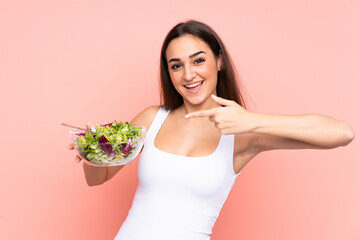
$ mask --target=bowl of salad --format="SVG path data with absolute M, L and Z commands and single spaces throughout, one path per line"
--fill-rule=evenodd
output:
M 94 166 L 117 166 L 126 164 L 135 159 L 140 152 L 143 146 L 146 131 L 145 127 L 139 127 L 126 122 L 118 122 L 114 121 L 114 122 L 101 125 L 97 125 L 93 128 L 89 130 L 71 130 L 70 134 L 73 143 L 75 143 L 77 151 L 85 159 L 87 164 Z

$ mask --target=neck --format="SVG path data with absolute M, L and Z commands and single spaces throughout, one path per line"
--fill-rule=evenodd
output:
M 197 111 L 202 110 L 210 109 L 213 108 L 222 106 L 220 105 L 214 101 L 210 96 L 209 98 L 205 100 L 205 101 L 200 104 L 194 105 L 189 102 L 185 100 L 184 101 L 183 108 L 186 114 Z

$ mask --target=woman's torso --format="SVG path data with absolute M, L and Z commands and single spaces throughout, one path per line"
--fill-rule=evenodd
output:
M 181 156 L 198 157 L 207 156 L 214 152 L 220 140 L 221 134 L 215 126 L 214 123 L 209 121 L 208 118 L 203 117 L 199 118 L 187 119 L 184 117 L 186 113 L 182 107 L 169 112 L 161 126 L 154 140 L 154 143 L 157 148 L 166 152 Z
M 118 234 L 116 239 L 154 239 L 158 240 L 163 239 L 192 239 L 197 240 L 208 239 L 212 228 L 238 174 L 234 173 L 233 163 L 234 135 L 219 135 L 215 132 L 203 131 L 207 126 L 199 126 L 193 137 L 198 141 L 208 142 L 209 146 L 216 145 L 213 149 L 204 145 L 198 144 L 198 149 L 190 147 L 195 144 L 185 144 L 190 140 L 186 135 L 194 133 L 188 132 L 189 128 L 177 129 L 177 135 L 167 136 L 171 133 L 166 130 L 173 128 L 172 122 L 174 121 L 168 111 L 160 108 L 148 131 L 144 147 L 138 166 L 139 184 L 129 213 Z M 163 146 L 167 151 L 161 150 Z M 170 149 L 175 144 L 176 148 Z M 201 156 L 191 156 L 192 154 Z M 205 134 L 206 138 L 201 137 Z

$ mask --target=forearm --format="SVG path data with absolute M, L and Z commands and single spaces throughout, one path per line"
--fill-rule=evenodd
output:
M 331 148 L 347 145 L 354 137 L 354 133 L 351 127 L 345 122 L 331 118 L 327 116 L 318 114 L 290 115 L 263 114 L 255 113 L 254 118 L 253 127 L 251 132 L 273 135 L 301 141 L 319 146 Z
M 109 180 L 121 169 L 126 165 L 117 166 L 105 167 L 92 167 L 85 163 L 83 163 L 83 167 L 86 180 L 88 185 L 91 186 L 99 185 Z
M 105 182 L 106 180 L 107 171 L 107 167 L 92 167 L 85 163 L 83 163 L 83 168 L 86 181 L 89 186 L 92 186 L 99 185 Z

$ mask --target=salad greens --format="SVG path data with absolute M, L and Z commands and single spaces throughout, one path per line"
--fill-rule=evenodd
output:
M 127 122 L 123 123 L 114 121 L 114 122 L 106 124 L 100 126 L 96 125 L 94 133 L 90 130 L 86 130 L 85 133 L 79 133 L 76 139 L 76 143 L 77 149 L 82 156 L 89 161 L 96 164 L 101 165 L 112 163 L 117 163 L 130 155 L 138 142 L 141 141 L 142 132 L 141 128 L 132 125 Z

